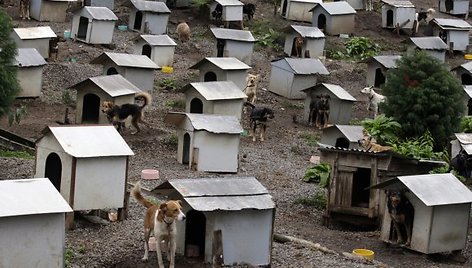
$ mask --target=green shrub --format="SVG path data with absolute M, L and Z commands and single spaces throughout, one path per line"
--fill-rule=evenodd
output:
M 19 151 L 6 151 L 0 150 L 0 157 L 10 158 L 14 158 L 29 159 L 29 160 L 34 159 L 34 156 L 28 153 L 29 152 Z
M 331 169 L 329 164 L 319 164 L 317 165 L 306 169 L 303 179 L 306 182 L 318 182 L 320 186 L 324 187 L 328 187 Z
M 74 257 L 74 252 L 70 249 L 66 249 L 65 254 L 64 264 L 66 268 L 68 268 L 72 267 L 72 261 Z
M 397 140 L 389 144 L 394 151 L 402 155 L 416 159 L 444 160 L 444 152 L 433 152 L 434 145 L 434 141 L 429 131 L 417 138 L 411 138 L 404 140 Z
M 466 116 L 461 119 L 460 126 L 460 131 L 466 133 L 472 133 L 472 116 Z
M 327 204 L 327 198 L 326 194 L 321 192 L 317 192 L 314 196 L 308 197 L 304 197 L 296 199 L 295 202 L 297 204 L 301 204 L 307 206 L 314 207 L 317 209 L 322 210 L 326 208 Z
M 284 36 L 282 27 L 278 24 L 274 23 L 269 20 L 260 20 L 258 21 L 254 21 L 251 26 L 251 30 L 255 36 L 257 40 L 257 45 L 270 48 L 277 52 L 282 51 L 283 47 L 281 44 Z
M 375 138 L 378 143 L 384 144 L 391 141 L 396 139 L 402 126 L 391 117 L 387 117 L 382 114 L 373 119 L 368 118 L 361 121 L 362 126 L 366 129 L 369 134 Z
M 176 79 L 174 78 L 165 78 L 157 82 L 159 88 L 164 89 L 162 90 L 175 91 L 176 89 Z
M 346 44 L 346 55 L 357 60 L 361 60 L 374 56 L 378 54 L 380 50 L 380 46 L 377 44 L 371 41 L 369 38 L 365 37 L 352 37 Z

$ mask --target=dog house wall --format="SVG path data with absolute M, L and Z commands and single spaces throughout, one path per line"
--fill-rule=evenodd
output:
M 215 45 L 213 53 L 213 57 L 218 57 L 217 39 L 222 40 L 225 44 L 224 46 L 223 57 L 234 57 L 251 66 L 252 56 L 254 48 L 254 44 L 256 40 L 252 35 L 251 31 L 220 28 L 210 28 L 213 34 L 215 39 Z
M 134 45 L 134 54 L 142 55 L 143 47 L 148 44 L 151 48 L 151 55 L 150 59 L 155 62 L 159 66 L 173 66 L 175 48 L 177 45 L 173 39 L 166 35 L 141 35 L 137 40 Z
M 212 57 L 208 58 L 205 58 L 200 61 L 194 65 L 189 68 L 199 70 L 199 81 L 204 83 L 206 74 L 210 72 L 214 73 L 216 76 L 216 81 L 232 81 L 236 85 L 243 91 L 245 90 L 246 86 L 246 82 L 247 72 L 251 67 L 237 59 L 232 57 L 227 57 L 219 58 Z
M 362 126 L 350 125 L 335 125 L 324 128 L 321 136 L 320 143 L 328 145 L 335 147 L 338 139 L 344 139 L 349 141 L 349 147 L 345 149 L 359 149 L 358 139 L 359 141 L 363 136 L 362 132 L 364 128 Z
M 320 3 L 311 9 L 312 13 L 312 18 L 311 22 L 313 26 L 320 29 L 324 28 L 324 33 L 327 35 L 352 34 L 354 32 L 355 24 L 355 16 L 356 12 L 347 2 L 343 1 L 337 2 L 326 2 Z M 318 25 L 320 17 L 326 19 L 326 24 L 323 28 L 322 25 Z
M 36 179 L 30 179 L 8 180 L 0 181 L 0 203 L 6 206 L 16 204 L 14 210 L 10 207 L 0 207 L 0 239 L 1 243 L 0 252 L 0 267 L 43 267 L 60 268 L 64 267 L 65 241 L 65 213 L 72 212 L 71 208 L 64 200 L 47 178 L 40 178 Z M 17 257 L 25 255 L 25 247 L 27 247 L 27 257 Z
M 291 25 L 291 30 L 287 35 L 285 39 L 284 52 L 286 55 L 291 56 L 293 47 L 294 39 L 298 37 L 304 37 L 304 43 L 302 47 L 302 52 L 301 54 L 303 58 L 306 50 L 308 50 L 311 58 L 320 58 L 323 54 L 325 45 L 326 37 L 319 29 L 315 27 L 307 26 Z
M 210 6 L 210 19 L 215 19 L 212 15 L 212 13 L 215 9 L 218 3 L 222 6 L 222 15 L 221 20 L 225 22 L 228 21 L 242 21 L 243 19 L 243 3 L 237 0 L 215 0 Z
M 282 0 L 281 7 L 281 11 L 283 7 L 286 4 L 286 8 L 285 15 L 282 15 L 285 19 L 295 21 L 307 22 L 311 22 L 311 16 L 312 18 L 310 11 L 316 4 L 321 2 L 321 0 Z
M 396 61 L 402 57 L 398 55 L 388 55 L 384 56 L 377 56 L 371 57 L 360 62 L 367 63 L 366 83 L 367 86 L 373 86 L 379 88 L 386 82 L 388 69 L 396 68 Z M 376 83 L 378 73 L 377 71 L 378 69 L 382 73 L 383 79 L 379 77 L 378 80 L 384 80 L 384 83 Z
M 454 49 L 452 50 L 466 52 L 469 45 L 469 33 L 472 27 L 469 23 L 463 20 L 459 19 L 441 19 L 437 18 L 433 20 L 433 36 L 440 36 L 442 30 L 446 32 L 446 40 L 442 40 L 447 44 L 448 49 Z
M 382 0 L 383 3 L 381 11 L 382 13 L 382 28 L 396 28 L 398 23 L 399 26 L 403 24 L 402 29 L 412 29 L 416 17 L 416 13 L 415 6 L 409 1 L 387 0 Z
M 412 44 L 411 45 L 412 47 L 417 49 L 422 50 L 431 56 L 437 59 L 441 62 L 445 63 L 446 51 L 448 47 L 444 42 L 442 39 L 437 36 L 433 36 L 435 37 L 411 37 L 410 40 Z
M 42 83 L 43 67 L 47 64 L 43 57 L 39 53 L 36 49 L 32 48 L 19 48 L 16 57 L 14 66 L 17 66 L 17 73 L 16 75 L 21 89 L 17 97 L 39 97 L 41 93 L 42 87 Z
M 38 21 L 62 22 L 66 21 L 67 10 L 69 6 L 70 2 L 75 2 L 78 0 L 30 0 L 30 17 Z
M 165 3 L 152 1 L 147 1 L 129 0 L 133 4 L 129 12 L 129 21 L 128 28 L 131 30 L 135 30 L 146 34 L 150 34 L 159 35 L 167 33 L 167 28 L 169 17 L 171 12 L 168 8 Z M 138 12 L 142 12 L 142 18 L 139 29 L 134 28 L 137 15 Z
M 49 56 L 49 42 L 51 38 L 57 37 L 53 30 L 48 26 L 41 26 L 39 27 L 18 28 L 14 28 L 11 34 L 12 39 L 14 40 L 18 48 L 35 48 L 46 60 Z
M 464 15 L 468 13 L 469 11 L 469 0 L 439 0 L 439 11 L 445 13 L 447 13 L 453 15 Z M 452 9 L 448 10 L 446 3 L 449 3 L 447 2 L 452 3 Z
M 90 44 L 111 44 L 112 42 L 115 24 L 118 19 L 114 13 L 109 9 L 105 7 L 92 7 L 86 6 L 81 9 L 75 12 L 73 16 L 72 21 L 71 33 L 73 38 Z M 78 37 L 80 25 L 81 18 L 88 18 L 88 23 L 87 30 L 85 39 L 80 38 Z
M 469 61 L 467 62 L 453 68 L 451 71 L 456 73 L 457 78 L 461 80 L 462 85 L 472 85 L 472 61 Z
M 105 7 L 111 10 L 114 10 L 114 0 L 85 0 L 84 4 L 86 5 L 84 6 L 101 7 Z

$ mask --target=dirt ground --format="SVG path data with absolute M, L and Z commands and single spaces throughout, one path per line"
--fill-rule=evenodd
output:
M 271 193 L 276 203 L 275 232 L 315 242 L 340 253 L 349 252 L 356 248 L 367 248 L 375 251 L 375 258 L 384 264 L 369 264 L 351 260 L 336 254 L 326 254 L 292 243 L 274 243 L 272 253 L 272 267 L 471 267 L 472 259 L 463 264 L 452 261 L 444 256 L 428 256 L 396 247 L 389 247 L 379 240 L 379 231 L 338 224 L 327 228 L 321 224 L 324 211 L 298 204 L 296 200 L 326 191 L 316 185 L 304 183 L 302 179 L 305 169 L 310 166 L 309 157 L 318 154 L 316 146 L 312 145 L 306 137 L 319 136 L 320 132 L 307 126 L 301 119 L 303 112 L 303 100 L 288 100 L 267 91 L 270 74 L 270 61 L 282 57 L 282 54 L 258 46 L 254 52 L 251 72 L 261 74 L 258 93 L 258 105 L 274 108 L 276 118 L 269 124 L 266 141 L 253 143 L 249 137 L 242 137 L 240 152 L 240 171 L 236 174 L 214 174 L 191 171 L 185 166 L 178 163 L 176 157 L 175 128 L 163 122 L 164 115 L 170 111 L 182 111 L 170 105 L 183 99 L 183 94 L 177 91 L 169 91 L 156 88 L 153 94 L 153 104 L 146 111 L 146 120 L 152 125 L 136 135 L 131 135 L 129 129 L 122 135 L 135 154 L 130 160 L 129 170 L 130 182 L 135 184 L 142 169 L 151 168 L 160 170 L 160 180 L 143 182 L 144 188 L 151 189 L 167 179 L 225 176 L 255 176 Z M 127 52 L 132 54 L 132 38 L 138 34 L 130 31 L 119 31 L 115 28 L 113 47 L 95 46 L 69 40 L 59 43 L 59 55 L 44 68 L 43 94 L 38 98 L 17 100 L 15 107 L 26 106 L 27 112 L 19 124 L 8 125 L 5 118 L 0 121 L 0 127 L 32 140 L 39 138 L 43 129 L 47 126 L 63 120 L 65 108 L 70 108 L 70 119 L 74 122 L 74 106 L 65 104 L 69 99 L 74 100 L 75 93 L 66 89 L 87 78 L 101 74 L 100 66 L 90 65 L 89 61 L 106 51 Z M 142 263 L 142 218 L 145 210 L 131 199 L 128 220 L 105 224 L 93 224 L 78 218 L 76 228 L 66 232 L 66 248 L 71 253 L 71 267 L 155 267 L 155 255 L 151 253 L 151 262 Z M 187 69 L 204 57 L 211 55 L 214 44 L 209 29 L 211 22 L 200 17 L 195 8 L 173 10 L 170 18 L 169 35 L 176 40 L 175 31 L 176 24 L 181 20 L 187 21 L 192 29 L 192 41 L 185 43 L 178 42 L 175 54 L 174 74 L 156 73 L 156 82 L 166 78 L 176 78 L 177 88 L 197 80 L 197 72 Z M 365 86 L 366 65 L 354 62 L 328 59 L 324 62 L 330 73 L 323 81 L 340 85 L 358 100 L 352 110 L 353 120 L 373 116 L 366 111 L 367 97 L 360 94 L 359 90 Z M 401 53 L 405 48 L 404 42 L 409 36 L 405 34 L 399 35 L 380 28 L 381 18 L 379 9 L 375 12 L 357 11 L 355 36 L 367 36 L 382 47 L 382 54 Z M 31 178 L 34 174 L 34 161 L 14 158 L 0 158 L 0 179 Z M 60 36 L 70 28 L 70 21 L 65 23 L 53 23 L 19 20 L 15 5 L 3 4 L 2 8 L 12 16 L 16 27 L 48 25 Z M 266 20 L 289 26 L 289 22 L 273 16 L 273 8 L 268 1 L 257 1 L 255 20 Z M 210 267 L 198 261 L 177 256 L 177 267 Z M 326 49 L 341 47 L 345 40 L 338 37 L 327 37 Z M 457 54 L 447 58 L 447 64 L 453 67 L 464 62 L 463 55 Z M 428 0 L 412 0 L 418 9 L 432 7 L 437 9 L 437 2 L 432 6 Z M 117 5 L 115 12 L 120 19 L 118 26 L 127 20 L 126 9 Z M 470 235 L 463 254 L 467 259 L 472 255 Z M 247 128 L 246 118 L 242 124 Z M 439 17 L 448 17 L 439 13 Z

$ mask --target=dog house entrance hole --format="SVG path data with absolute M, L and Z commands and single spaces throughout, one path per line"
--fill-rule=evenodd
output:
M 194 210 L 190 210 L 186 215 L 185 240 L 185 257 L 192 257 L 202 259 L 204 259 L 205 253 L 205 240 L 206 220 L 205 216 L 202 212 Z
M 115 69 L 117 68 L 111 67 L 107 70 L 107 75 L 113 75 L 118 74 L 118 71 Z
M 100 99 L 97 95 L 93 94 L 86 94 L 83 99 L 82 118 L 82 123 L 98 123 L 99 121 Z
M 362 207 L 366 208 L 370 206 L 369 205 L 370 191 L 365 189 L 370 186 L 371 174 L 371 169 L 363 168 L 358 168 L 356 172 L 355 171 L 353 175 L 352 190 L 352 198 L 351 203 L 353 207 Z
M 195 98 L 191 100 L 190 105 L 190 113 L 203 113 L 203 103 L 200 99 L 196 98 Z
M 320 29 L 325 30 L 326 28 L 326 24 L 327 20 L 325 15 L 324 14 L 320 14 L 318 17 L 317 22 L 317 27 Z
M 77 34 L 77 38 L 80 39 L 86 39 L 88 27 L 89 21 L 89 19 L 85 17 L 81 16 L 79 20 L 79 25 Z
M 143 45 L 142 51 L 142 55 L 146 55 L 147 57 L 151 58 L 151 46 L 148 44 L 144 44 L 146 45 Z
M 187 133 L 184 134 L 183 148 L 182 163 L 185 164 L 189 164 L 190 152 L 190 140 L 191 142 L 190 135 Z
M 385 83 L 385 77 L 381 69 L 382 68 L 377 68 L 375 72 L 374 87 L 381 87 L 379 86 Z
M 141 30 L 143 17 L 143 13 L 141 11 L 137 11 L 135 15 L 135 18 L 133 28 L 135 30 Z
M 446 0 L 445 2 L 445 6 L 446 12 L 449 12 L 453 10 L 454 9 L 454 5 L 453 0 Z
M 386 15 L 386 26 L 389 27 L 393 27 L 393 11 L 391 10 L 387 10 Z
M 349 140 L 343 137 L 341 137 L 337 139 L 336 138 L 335 147 L 344 148 L 348 149 L 350 144 Z
M 461 80 L 463 85 L 472 85 L 472 76 L 469 74 L 462 74 L 461 76 Z
M 50 153 L 47 158 L 46 160 L 45 171 L 45 177 L 47 177 L 58 191 L 60 192 L 61 180 L 62 169 L 62 165 L 60 157 L 55 153 Z
M 204 78 L 204 82 L 217 81 L 217 75 L 213 72 L 210 71 L 210 72 L 205 73 Z

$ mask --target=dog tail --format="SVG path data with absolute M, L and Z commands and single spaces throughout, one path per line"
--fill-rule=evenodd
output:
M 149 93 L 145 92 L 140 92 L 135 95 L 135 99 L 142 99 L 144 100 L 144 104 L 141 106 L 141 110 L 142 109 L 148 105 L 152 102 L 152 97 Z
M 141 204 L 147 208 L 148 208 L 154 205 L 154 204 L 149 201 L 145 198 L 144 197 L 141 192 L 141 184 L 139 181 L 133 188 L 131 192 L 132 196 Z
M 246 102 L 245 101 L 243 105 L 246 106 L 248 106 L 252 108 L 256 108 L 254 107 L 256 106 L 251 103 L 247 101 Z

